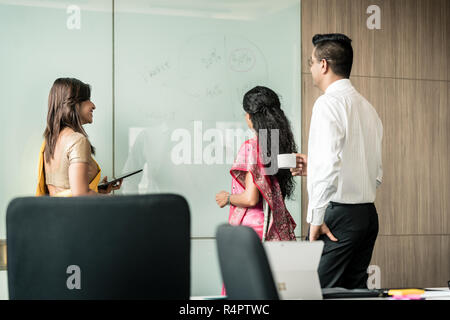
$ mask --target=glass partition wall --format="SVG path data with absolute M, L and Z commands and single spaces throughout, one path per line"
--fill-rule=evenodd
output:
M 283 109 L 291 122 L 297 144 L 301 149 L 300 66 L 300 0 L 265 1 L 167 0 L 134 1 L 126 0 L 55 1 L 0 1 L 0 105 L 2 113 L 0 144 L 3 155 L 0 170 L 4 183 L 0 185 L 0 239 L 5 239 L 5 214 L 8 203 L 13 197 L 33 195 L 36 185 L 37 158 L 46 122 L 48 92 L 54 80 L 59 77 L 74 77 L 92 85 L 92 100 L 96 105 L 93 124 L 84 126 L 96 150 L 96 159 L 102 168 L 102 175 L 115 176 L 137 169 L 145 169 L 142 173 L 126 180 L 119 194 L 139 194 L 167 192 L 183 195 L 188 201 L 191 212 L 192 253 L 191 295 L 219 295 L 222 285 L 215 244 L 215 231 L 218 225 L 228 221 L 228 207 L 220 209 L 215 202 L 215 194 L 221 190 L 231 191 L 231 177 L 229 171 L 242 142 L 251 136 L 245 120 L 242 99 L 245 92 L 257 85 L 269 86 L 280 95 Z M 288 208 L 298 225 L 295 233 L 300 237 L 300 180 L 296 181 L 295 201 L 288 201 Z M 0 271 L 0 298 L 7 299 L 6 272 Z

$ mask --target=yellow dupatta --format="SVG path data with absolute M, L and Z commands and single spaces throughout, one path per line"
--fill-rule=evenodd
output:
M 36 190 L 36 196 L 43 196 L 50 195 L 45 181 L 44 160 L 44 152 L 46 144 L 45 139 L 41 146 L 39 155 L 38 172 L 38 182 Z M 98 185 L 100 181 L 101 173 L 101 169 L 96 161 L 94 160 L 98 168 L 98 172 L 94 179 L 90 182 L 89 187 L 92 191 L 98 192 Z M 57 197 L 72 197 L 72 193 L 70 189 L 67 189 L 60 192 L 55 195 Z

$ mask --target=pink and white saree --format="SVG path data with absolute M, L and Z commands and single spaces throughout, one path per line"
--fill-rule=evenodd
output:
M 284 241 L 295 240 L 295 236 L 294 231 L 296 224 L 286 207 L 282 195 L 280 187 L 276 178 L 265 174 L 265 169 L 260 160 L 259 145 L 256 137 L 246 141 L 241 147 L 237 157 L 230 171 L 232 178 L 232 187 L 231 194 L 239 194 L 245 191 L 245 178 L 247 171 L 252 174 L 253 180 L 259 191 L 262 196 L 262 200 L 255 207 L 247 208 L 241 208 L 230 205 L 229 222 L 232 225 L 243 225 L 248 226 L 254 229 L 262 241 Z

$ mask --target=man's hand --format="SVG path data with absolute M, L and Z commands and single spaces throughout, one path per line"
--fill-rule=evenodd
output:
M 293 176 L 306 176 L 307 174 L 307 156 L 304 154 L 296 154 L 296 158 L 297 166 L 296 168 L 291 168 L 290 170 Z
M 331 232 L 330 230 L 324 222 L 321 226 L 310 225 L 310 229 L 309 240 L 311 242 L 316 241 L 321 235 L 326 234 L 329 238 L 331 241 L 336 242 L 338 241 Z

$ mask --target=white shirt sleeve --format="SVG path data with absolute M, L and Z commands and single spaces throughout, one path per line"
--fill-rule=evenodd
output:
M 308 176 L 307 181 L 309 200 L 307 215 L 307 222 L 313 225 L 321 225 L 324 220 L 325 211 L 334 194 L 336 193 L 338 185 L 338 179 L 341 166 L 341 154 L 345 140 L 345 120 L 344 115 L 340 114 L 337 106 L 329 97 L 323 96 L 319 98 L 314 106 L 311 122 L 308 146 Z
M 383 132 L 383 128 L 380 120 L 379 125 L 379 131 L 381 136 L 379 140 L 380 142 L 377 147 L 378 147 L 377 153 L 378 161 L 378 172 L 376 180 L 376 187 L 378 188 L 382 183 L 383 174 L 382 163 L 382 146 L 381 144 Z

